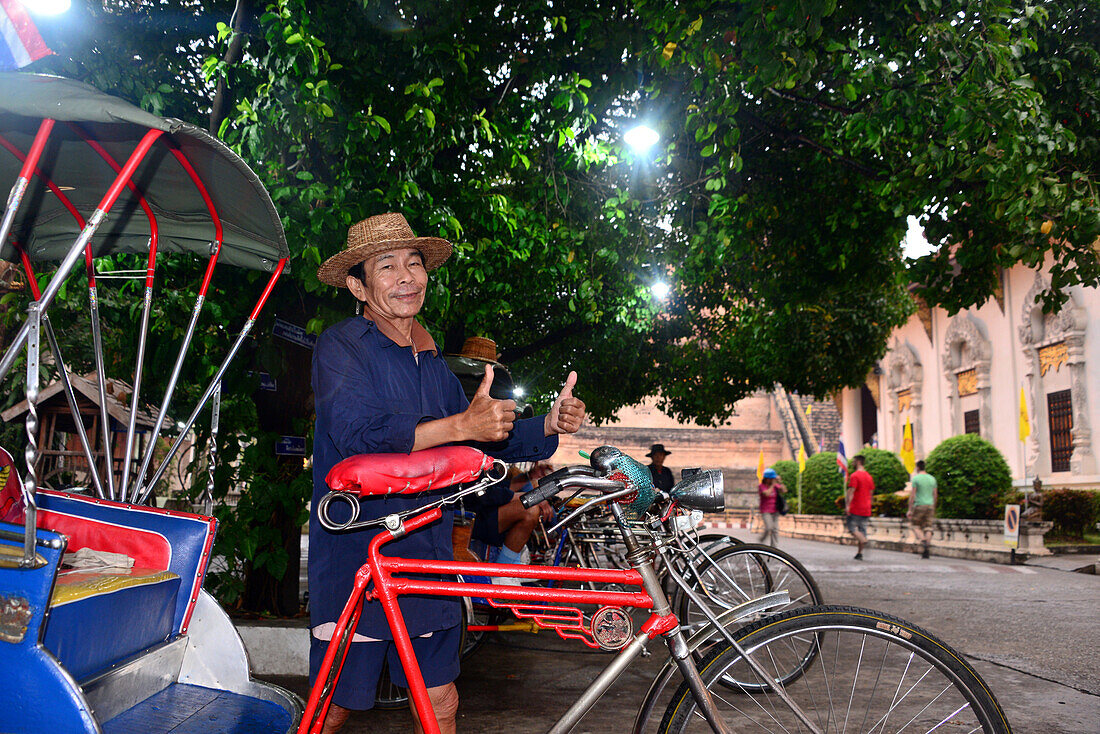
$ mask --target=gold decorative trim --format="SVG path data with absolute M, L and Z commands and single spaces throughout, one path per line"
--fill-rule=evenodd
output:
M 960 397 L 976 394 L 978 392 L 977 383 L 977 370 L 973 368 L 957 373 L 957 383 L 958 393 Z
M 1040 375 L 1044 377 L 1051 368 L 1057 373 L 1062 365 L 1066 363 L 1068 359 L 1068 348 L 1065 342 L 1061 341 L 1038 349 L 1038 353 L 1040 368 Z
M 897 391 L 897 407 L 899 414 L 911 410 L 912 405 L 912 390 L 909 388 Z

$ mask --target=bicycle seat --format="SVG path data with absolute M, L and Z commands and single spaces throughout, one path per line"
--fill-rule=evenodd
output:
M 411 494 L 445 487 L 474 480 L 493 464 L 493 458 L 474 448 L 463 446 L 443 446 L 413 452 L 409 454 L 363 454 L 350 457 L 337 463 L 326 476 L 326 482 L 332 491 L 355 493 L 360 497 L 395 494 Z

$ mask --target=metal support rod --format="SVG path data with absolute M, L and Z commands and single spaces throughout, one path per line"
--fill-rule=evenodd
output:
M 233 359 L 250 332 L 255 322 L 250 318 L 245 324 L 241 332 L 193 411 L 181 429 L 175 441 L 147 484 L 141 491 L 135 502 L 139 504 L 144 502 L 155 487 L 166 470 L 168 465 L 182 444 L 200 412 L 211 397 L 215 389 L 220 389 L 220 383 L 230 363 Z
M 197 327 L 197 323 L 205 300 L 201 293 L 196 301 L 189 324 L 175 362 L 155 424 L 151 434 L 154 438 L 146 451 L 139 469 L 134 479 L 135 491 L 142 486 L 152 461 L 156 442 L 155 440 L 160 434 L 166 420 L 168 412 L 182 368 L 185 356 Z
M 287 258 L 280 259 L 231 350 L 220 366 L 214 378 L 204 393 L 167 454 L 148 483 L 142 490 L 137 502 L 142 503 L 155 487 L 166 470 L 169 463 L 176 453 L 206 402 L 212 394 L 214 388 L 222 379 L 229 365 L 253 326 L 260 312 L 274 289 L 276 283 L 285 267 Z
M 49 344 L 59 370 L 67 402 L 74 419 L 79 440 L 89 465 L 93 486 L 97 496 L 101 499 L 105 497 L 94 456 L 87 434 L 80 416 L 80 411 L 75 394 L 67 373 L 67 367 L 64 361 L 51 323 L 47 315 L 43 315 L 43 322 Z
M 152 285 L 147 285 L 144 291 L 143 308 L 139 336 L 131 398 L 131 405 L 124 451 L 124 458 L 120 483 L 120 496 L 125 502 L 129 486 L 129 481 L 137 416 L 140 404 L 140 392 L 147 341 L 152 299 Z M 136 482 L 130 497 L 130 502 L 135 502 L 139 488 Z
M 213 512 L 215 480 L 215 471 L 217 456 L 217 438 L 219 430 L 221 397 L 221 383 L 219 382 L 213 396 L 212 403 L 212 409 L 210 442 L 208 450 L 208 462 L 207 466 L 208 480 L 203 499 L 203 514 L 211 516 Z
M 106 379 L 103 355 L 103 345 L 98 305 L 98 292 L 93 278 L 89 283 L 89 310 L 97 388 L 98 393 L 102 440 L 105 460 L 105 473 L 107 481 L 108 495 L 111 500 L 118 500 L 118 495 L 115 488 L 113 457 L 113 443 L 111 439 L 111 429 L 110 418 L 107 407 Z
M 80 416 L 79 406 L 68 375 L 68 368 L 64 361 L 52 324 L 47 314 L 42 314 L 42 320 L 52 352 L 59 370 L 67 401 L 73 416 L 78 436 L 90 468 L 92 482 L 98 497 L 104 498 L 102 484 L 95 463 L 94 454 Z M 28 255 L 23 248 L 19 248 L 20 253 L 33 297 L 37 301 L 41 295 Z
M 39 396 L 39 361 L 41 312 L 38 300 L 29 305 L 26 324 L 28 328 L 26 362 L 26 393 L 28 404 L 28 412 L 26 420 L 27 446 L 25 450 L 26 472 L 23 479 L 22 496 L 25 508 L 25 526 L 24 555 L 20 565 L 25 568 L 34 567 L 36 559 L 36 503 L 38 447 L 38 419 L 37 404 Z

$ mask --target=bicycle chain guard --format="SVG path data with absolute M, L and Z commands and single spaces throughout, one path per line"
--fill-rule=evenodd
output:
M 541 628 L 552 628 L 565 640 L 573 639 L 581 641 L 590 648 L 616 651 L 627 645 L 633 637 L 633 621 L 629 613 L 621 607 L 611 606 L 601 607 L 593 616 L 590 623 L 586 623 L 583 613 L 577 607 L 561 607 L 536 604 L 501 602 L 490 598 L 485 600 L 494 608 L 507 609 L 518 619 L 531 619 Z

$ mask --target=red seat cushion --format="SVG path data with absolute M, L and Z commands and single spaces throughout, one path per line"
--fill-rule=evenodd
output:
M 403 454 L 362 454 L 342 460 L 331 469 L 326 478 L 327 485 L 334 491 L 352 492 L 362 496 L 397 494 L 411 494 L 445 487 L 474 480 L 493 464 L 493 459 L 477 449 L 463 446 L 444 446 Z

